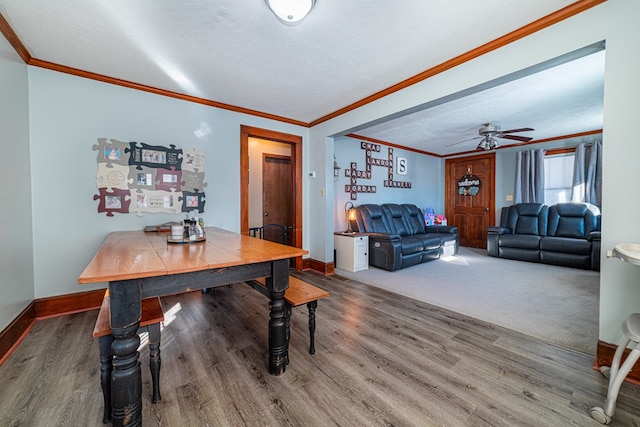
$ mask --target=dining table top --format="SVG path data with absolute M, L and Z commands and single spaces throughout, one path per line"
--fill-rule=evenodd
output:
M 110 233 L 79 277 L 77 283 L 82 284 L 137 279 L 184 273 L 292 258 L 308 254 L 306 250 L 260 239 L 214 227 L 205 227 L 206 241 L 180 244 L 168 242 L 169 232 L 121 231 Z

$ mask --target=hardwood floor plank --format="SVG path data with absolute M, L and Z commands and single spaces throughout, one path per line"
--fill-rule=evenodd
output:
M 310 356 L 306 306 L 294 308 L 291 319 L 290 364 L 282 377 L 268 375 L 268 301 L 264 296 L 242 284 L 219 287 L 207 294 L 195 292 L 161 298 L 166 317 L 162 332 L 161 402 L 152 405 L 147 341 L 143 333 L 141 349 L 143 423 L 148 426 L 255 426 L 557 426 L 561 425 L 598 426 L 589 416 L 589 407 L 603 405 L 607 387 L 606 379 L 592 369 L 593 356 L 558 347 L 515 332 L 363 284 L 305 272 L 295 274 L 332 294 L 317 305 L 316 354 Z M 22 343 L 0 368 L 0 426 L 102 426 L 102 399 L 99 381 L 98 344 L 90 335 L 98 312 L 92 311 L 38 321 Z M 640 387 L 625 383 L 621 390 L 612 426 L 640 426 Z

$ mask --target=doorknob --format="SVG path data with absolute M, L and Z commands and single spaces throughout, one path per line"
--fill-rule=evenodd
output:
M 264 215 L 266 217 L 270 216 L 269 215 L 269 214 L 265 212 Z
M 487 207 L 486 207 L 482 209 L 486 212 L 489 212 L 489 208 Z

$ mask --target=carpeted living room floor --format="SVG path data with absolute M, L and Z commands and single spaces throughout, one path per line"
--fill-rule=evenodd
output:
M 488 257 L 485 250 L 462 247 L 456 256 L 433 261 L 391 272 L 373 267 L 354 273 L 336 268 L 336 274 L 345 278 L 368 284 L 520 332 L 563 347 L 595 355 L 598 336 L 599 298 L 599 272 Z

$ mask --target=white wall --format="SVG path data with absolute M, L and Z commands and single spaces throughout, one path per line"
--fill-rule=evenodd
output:
M 96 183 L 97 153 L 92 147 L 100 137 L 167 146 L 173 144 L 180 148 L 196 148 L 205 154 L 206 203 L 203 215 L 207 224 L 234 231 L 240 230 L 240 128 L 242 124 L 299 135 L 306 137 L 307 129 L 291 125 L 124 88 L 34 67 L 29 67 L 33 194 L 34 268 L 36 298 L 102 288 L 105 284 L 79 286 L 76 280 L 110 231 L 142 229 L 146 225 L 184 218 L 184 214 L 146 214 L 142 216 L 115 213 L 112 218 L 97 212 L 98 201 L 92 199 L 98 191 Z M 209 135 L 199 139 L 194 133 L 204 124 L 212 130 Z M 12 218 L 18 214 L 17 210 L 11 212 Z
M 324 186 L 332 185 L 332 155 L 335 136 L 357 131 L 358 127 L 394 114 L 529 67 L 596 43 L 606 39 L 606 67 L 604 106 L 605 119 L 603 143 L 603 250 L 623 241 L 640 242 L 640 229 L 637 218 L 640 207 L 640 199 L 634 195 L 634 174 L 640 154 L 640 146 L 637 142 L 637 119 L 640 115 L 640 103 L 635 101 L 640 91 L 640 54 L 640 34 L 637 23 L 640 12 L 640 2 L 632 0 L 617 0 L 603 3 L 580 14 L 410 87 L 312 128 L 310 135 L 310 149 L 320 154 L 310 158 L 310 168 L 325 168 Z M 640 311 L 640 269 L 613 259 L 603 259 L 601 275 L 600 339 L 612 343 L 618 342 L 620 323 L 629 312 Z M 323 199 L 313 195 L 308 201 L 314 226 L 309 241 L 315 254 L 324 252 L 325 260 L 332 258 L 332 232 L 335 228 L 333 215 L 332 198 Z
M 604 107 L 603 160 L 603 191 L 602 246 L 604 251 L 621 242 L 640 242 L 640 226 L 637 219 L 640 208 L 640 200 L 635 191 L 635 178 L 640 156 L 640 145 L 638 141 L 638 119 L 640 115 L 640 104 L 636 101 L 640 93 L 640 31 L 637 26 L 640 15 L 640 2 L 633 0 L 608 1 L 597 9 L 603 9 L 598 23 L 606 32 L 606 63 Z M 625 316 L 632 312 L 640 312 L 640 268 L 614 259 L 603 259 L 601 274 L 600 305 L 600 338 L 607 342 L 616 343 L 621 336 L 620 325 Z
M 407 175 L 394 174 L 394 181 L 400 181 L 411 182 L 411 188 L 394 188 L 384 187 L 384 180 L 388 179 L 386 167 L 372 166 L 371 171 L 371 179 L 358 179 L 358 185 L 376 185 L 376 193 L 357 193 L 357 200 L 351 200 L 350 193 L 345 192 L 345 186 L 350 184 L 350 179 L 345 176 L 345 169 L 350 169 L 350 162 L 356 162 L 358 171 L 366 170 L 366 153 L 361 147 L 360 140 L 349 137 L 339 137 L 334 139 L 334 150 L 338 164 L 341 168 L 339 177 L 333 184 L 335 193 L 334 202 L 334 231 L 345 231 L 347 227 L 344 209 L 347 202 L 351 202 L 356 206 L 368 203 L 378 204 L 383 203 L 407 203 L 414 204 L 423 209 L 429 206 L 433 207 L 436 213 L 444 214 L 444 190 L 443 169 L 444 161 L 436 157 L 421 154 L 411 151 L 393 148 L 394 162 L 396 157 L 403 157 L 407 159 Z M 389 146 L 381 144 L 381 151 L 371 156 L 376 159 L 387 159 Z
M 0 217 L 0 277 L 0 332 L 34 300 L 31 210 L 31 185 L 29 151 L 29 113 L 27 67 L 5 39 L 0 36 L 0 141 L 2 164 L 0 168 L 0 198 L 1 202 Z

